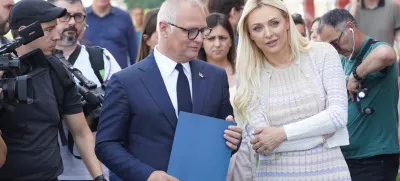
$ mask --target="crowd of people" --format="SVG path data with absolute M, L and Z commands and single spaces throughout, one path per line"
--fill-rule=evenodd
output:
M 399 170 L 400 136 L 399 115 L 399 69 L 396 51 L 400 45 L 400 5 L 391 0 L 351 0 L 345 8 L 331 10 L 307 24 L 301 14 L 292 14 L 281 0 L 165 0 L 160 7 L 146 11 L 136 6 L 129 13 L 111 5 L 110 0 L 94 0 L 91 6 L 85 8 L 80 0 L 22 0 L 14 4 L 13 0 L 0 0 L 0 34 L 4 35 L 10 31 L 14 39 L 25 38 L 21 32 L 38 22 L 44 33 L 41 37 L 21 45 L 12 53 L 31 67 L 25 73 L 0 68 L 1 81 L 44 69 L 38 76 L 33 76 L 30 85 L 34 91 L 34 101 L 28 105 L 11 99 L 12 89 L 1 87 L 0 122 L 0 181 L 68 181 L 72 180 L 119 181 L 176 181 L 180 179 L 167 174 L 169 160 L 179 115 L 181 111 L 237 122 L 237 126 L 230 126 L 224 132 L 225 144 L 232 152 L 226 181 L 273 181 L 312 180 L 395 181 Z M 97 90 L 102 90 L 98 119 L 93 119 L 94 111 L 88 114 L 89 90 L 76 72 L 94 84 Z M 11 45 L 13 41 L 1 36 L 1 45 Z

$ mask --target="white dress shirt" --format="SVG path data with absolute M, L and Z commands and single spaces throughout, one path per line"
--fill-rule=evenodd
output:
M 154 49 L 154 56 L 162 77 L 171 101 L 175 110 L 175 112 L 178 118 L 178 113 L 177 88 L 177 81 L 179 73 L 179 71 L 175 69 L 177 62 L 174 61 L 164 55 L 160 52 L 158 51 L 158 47 L 157 45 Z M 193 97 L 192 90 L 192 79 L 190 65 L 187 61 L 187 63 L 182 63 L 183 69 L 185 74 L 188 79 L 189 84 L 190 88 L 191 97 Z

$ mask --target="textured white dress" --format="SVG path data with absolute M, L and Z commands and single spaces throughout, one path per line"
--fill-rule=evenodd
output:
M 265 161 L 260 161 L 255 180 L 276 181 L 311 180 L 319 181 L 330 180 L 328 181 L 351 180 L 347 165 L 339 147 L 329 149 L 325 149 L 320 143 L 318 146 L 304 151 L 294 151 L 278 153 L 278 159 Z M 267 114 L 271 124 L 275 127 L 278 127 L 299 121 L 312 116 L 318 113 L 318 106 L 311 86 L 309 86 L 305 75 L 301 72 L 294 62 L 291 66 L 285 69 L 279 69 L 271 68 L 270 88 L 264 91 L 269 94 L 269 98 L 267 106 Z M 261 125 L 266 123 L 257 123 Z
M 276 69 L 266 61 L 261 78 L 261 88 L 257 99 L 254 103 L 258 106 L 253 109 L 249 109 L 249 116 L 253 123 L 242 125 L 245 131 L 243 141 L 235 159 L 229 180 L 238 181 L 316 181 L 351 181 L 350 174 L 339 146 L 328 148 L 323 142 L 322 135 L 345 128 L 345 124 L 347 120 L 347 97 L 344 82 L 344 75 L 340 65 L 340 60 L 331 47 L 325 44 L 317 44 L 321 46 L 310 51 L 324 50 L 319 54 L 326 54 L 318 57 L 327 59 L 314 61 L 307 55 L 300 56 L 292 65 L 284 69 Z M 282 143 L 272 154 L 277 158 L 270 160 L 261 160 L 256 168 L 257 154 L 252 150 L 249 142 L 256 127 L 261 127 L 271 125 L 275 127 L 284 127 L 289 141 Z M 347 130 L 333 140 L 348 139 Z

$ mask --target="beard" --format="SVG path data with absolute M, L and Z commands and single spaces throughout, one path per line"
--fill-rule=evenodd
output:
M 10 30 L 9 26 L 7 21 L 0 23 L 0 35 L 3 36 L 7 34 Z
M 76 44 L 78 40 L 78 38 L 80 34 L 76 28 L 74 27 L 69 27 L 65 29 L 64 29 L 62 33 L 61 34 L 61 41 L 60 43 L 64 46 L 71 46 Z

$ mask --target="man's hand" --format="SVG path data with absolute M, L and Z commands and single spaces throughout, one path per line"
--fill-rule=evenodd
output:
M 224 131 L 224 137 L 227 141 L 226 143 L 229 148 L 234 151 L 238 149 L 238 146 L 240 143 L 242 135 L 242 128 L 238 126 L 229 126 L 227 130 Z M 234 122 L 233 116 L 230 115 L 226 117 L 227 122 L 228 121 L 230 121 Z
M 354 102 L 356 99 L 355 95 L 357 94 L 358 90 L 361 86 L 360 82 L 355 79 L 352 73 L 349 77 L 349 79 L 347 85 L 347 89 L 349 93 L 351 100 Z
M 178 179 L 174 177 L 169 175 L 163 171 L 154 171 L 150 176 L 147 181 L 179 181 Z

